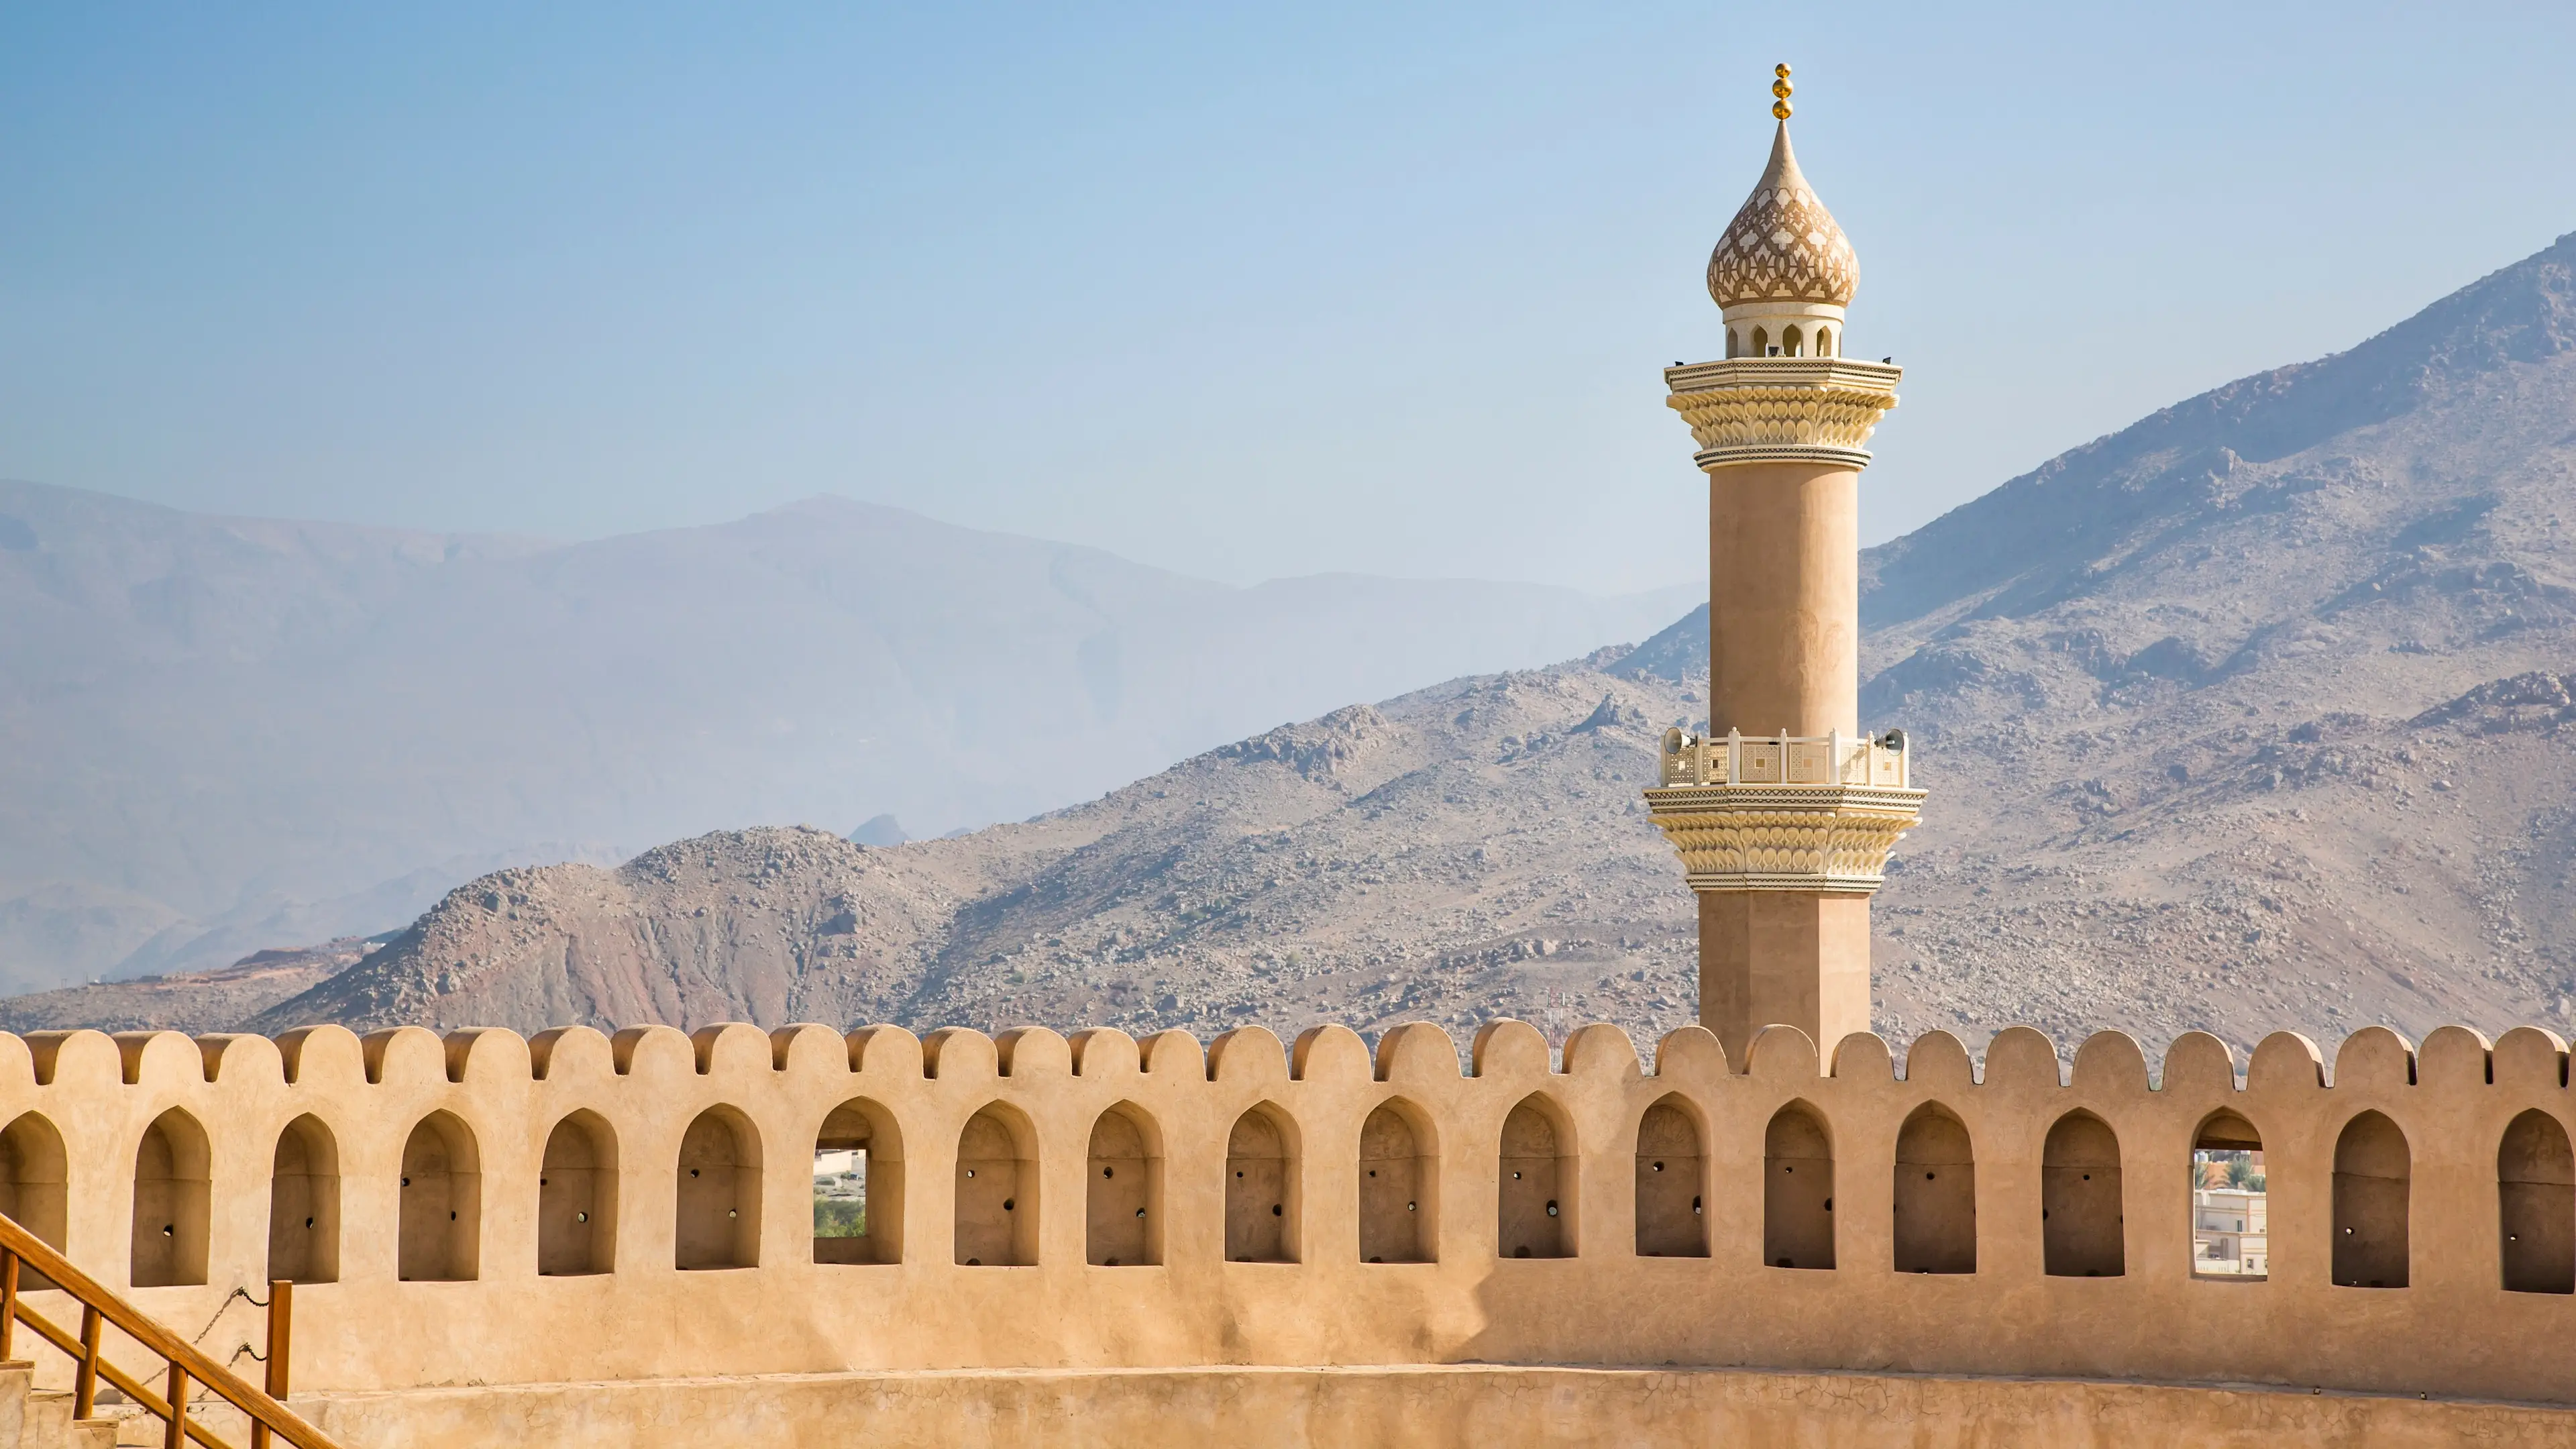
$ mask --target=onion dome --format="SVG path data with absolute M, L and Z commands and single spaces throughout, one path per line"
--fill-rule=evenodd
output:
M 1779 122 L 1769 161 L 1754 191 L 1745 201 L 1714 250 L 1707 269 L 1708 291 L 1721 308 L 1762 302 L 1815 303 L 1839 308 L 1848 305 L 1857 284 L 1857 258 L 1845 235 L 1803 177 L 1792 151 L 1785 118 Z

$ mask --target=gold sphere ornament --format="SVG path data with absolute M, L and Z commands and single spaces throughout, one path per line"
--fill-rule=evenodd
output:
M 1775 79 L 1771 87 L 1772 94 L 1777 98 L 1771 112 L 1777 120 L 1785 121 L 1793 114 L 1789 99 L 1793 93 L 1793 87 L 1789 79 L 1792 70 L 1786 63 L 1775 65 Z

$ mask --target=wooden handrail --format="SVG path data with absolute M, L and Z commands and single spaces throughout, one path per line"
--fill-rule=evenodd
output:
M 186 1400 L 191 1385 L 201 1385 L 243 1412 L 251 1420 L 252 1445 L 262 1449 L 276 1439 L 297 1449 L 342 1449 L 279 1402 L 92 1279 L 15 1219 L 0 1213 L 0 1360 L 13 1356 L 15 1326 L 21 1322 L 76 1362 L 74 1418 L 87 1419 L 94 1415 L 98 1382 L 103 1379 L 165 1425 L 164 1449 L 182 1449 L 191 1442 L 215 1449 L 232 1447 L 189 1417 Z M 155 1392 L 105 1358 L 100 1349 L 102 1325 L 112 1325 L 168 1365 L 166 1396 Z M 20 1294 L 23 1264 L 83 1305 L 82 1325 L 77 1337 L 29 1308 Z M 291 1310 L 291 1284 L 273 1282 L 268 1342 L 270 1388 L 279 1395 L 285 1391 L 286 1326 Z

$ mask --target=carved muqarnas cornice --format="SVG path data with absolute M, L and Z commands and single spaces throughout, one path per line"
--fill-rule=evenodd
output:
M 1872 894 L 1882 883 L 1887 860 L 1898 840 L 1916 823 L 1926 792 L 1916 789 L 1855 785 L 1710 785 L 1646 789 L 1652 819 L 1680 853 L 1694 891 L 1802 891 Z
M 1895 406 L 1900 367 L 1834 358 L 1764 358 L 1732 359 L 1667 369 L 1668 403 L 1690 426 L 1701 450 L 1694 459 L 1703 470 L 1731 464 L 1780 461 L 1817 461 L 1862 468 L 1871 460 L 1865 446 L 1883 412 Z

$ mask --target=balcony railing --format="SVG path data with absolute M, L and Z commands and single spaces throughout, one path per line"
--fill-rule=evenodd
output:
M 1745 736 L 1731 729 L 1725 737 L 1696 737 L 1677 728 L 1666 732 L 1661 759 L 1662 787 L 1756 785 L 1891 787 L 1910 790 L 1909 746 L 1901 730 L 1875 736 L 1844 736 L 1838 731 L 1822 736 Z

